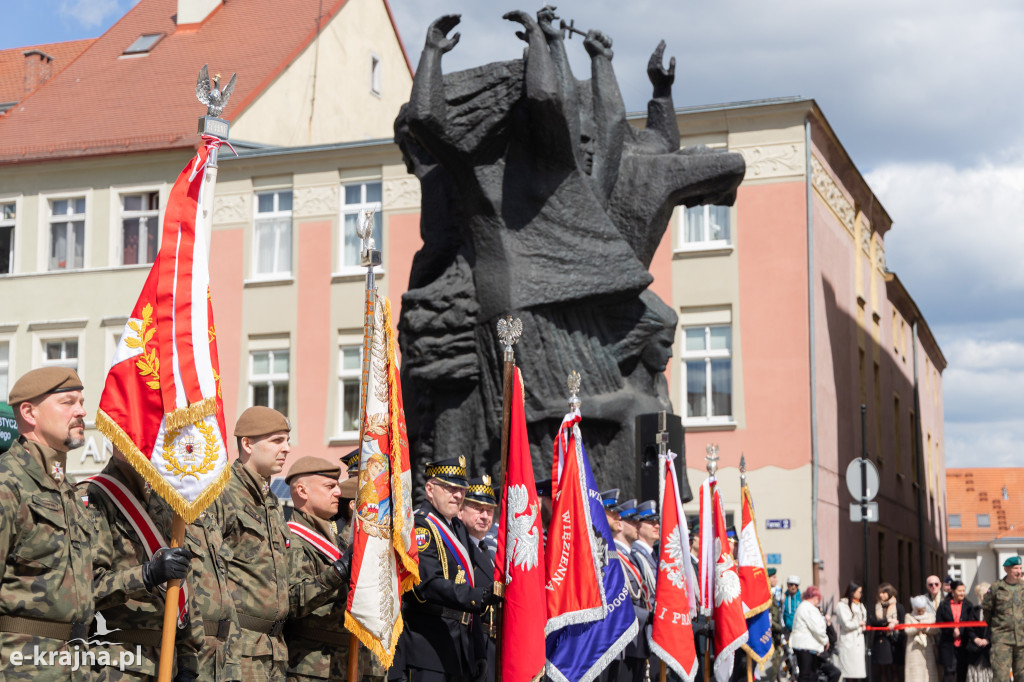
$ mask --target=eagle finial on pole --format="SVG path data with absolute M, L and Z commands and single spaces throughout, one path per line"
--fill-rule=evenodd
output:
M 233 74 L 226 87 L 222 90 L 220 86 L 221 75 L 217 73 L 211 81 L 208 72 L 208 65 L 204 65 L 199 73 L 196 88 L 196 95 L 198 100 L 207 106 L 207 116 L 220 117 L 232 93 L 235 86 L 237 74 Z

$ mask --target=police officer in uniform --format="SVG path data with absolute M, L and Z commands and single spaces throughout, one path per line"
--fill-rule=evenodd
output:
M 984 596 L 981 607 L 986 621 L 991 628 L 991 642 L 990 659 L 996 680 L 1009 680 L 1011 671 L 1015 680 L 1024 680 L 1024 585 L 1021 580 L 1022 574 L 1022 561 L 1020 556 L 1012 556 L 1005 560 L 1003 566 L 1005 573 L 1004 577 L 992 584 L 988 593 Z
M 88 638 L 88 625 L 93 617 L 92 572 L 92 527 L 81 498 L 65 478 L 67 451 L 84 445 L 84 404 L 82 383 L 74 369 L 51 367 L 29 371 L 10 390 L 8 400 L 13 409 L 20 437 L 0 459 L 0 556 L 4 562 L 0 579 L 0 659 L 3 667 L 0 676 L 6 680 L 86 680 L 92 675 L 88 665 L 72 672 L 71 665 L 60 665 L 59 653 L 73 654 L 74 647 L 68 641 Z M 34 650 L 47 656 L 45 664 L 36 666 Z
M 494 571 L 494 558 L 486 540 L 487 533 L 491 529 L 497 503 L 490 476 L 485 475 L 470 480 L 459 517 L 465 526 L 472 542 L 476 545 L 480 561 L 476 573 L 476 583 L 482 585 L 493 581 Z M 479 627 L 475 627 L 475 640 L 477 644 L 477 658 L 486 658 L 487 662 L 486 682 L 493 682 L 495 678 L 496 652 L 496 610 L 489 605 L 479 617 Z
M 228 567 L 229 584 L 235 601 L 241 633 L 236 645 L 243 680 L 285 680 L 288 658 L 283 629 L 290 612 L 300 616 L 300 609 L 314 609 L 325 603 L 340 586 L 348 582 L 349 567 L 344 557 L 333 563 L 330 568 L 315 575 L 302 574 L 298 568 L 302 551 L 292 542 L 278 498 L 270 490 L 270 478 L 281 471 L 290 449 L 290 424 L 284 415 L 268 407 L 253 406 L 239 416 L 234 429 L 240 457 L 232 464 L 231 478 L 221 497 L 225 505 L 224 538 L 231 551 L 232 559 Z
M 289 620 L 285 628 L 289 659 L 288 680 L 345 680 L 349 646 L 349 633 L 344 627 L 347 593 L 347 584 L 337 591 L 334 599 L 301 618 Z M 337 539 L 329 520 L 337 513 L 341 495 L 338 479 L 341 472 L 340 466 L 318 457 L 306 456 L 293 463 L 285 480 L 290 487 L 294 510 L 290 523 L 330 545 L 337 546 Z M 330 568 L 334 559 L 298 534 L 293 531 L 291 541 L 300 550 L 299 574 L 312 575 Z
M 643 577 L 630 559 L 630 546 L 625 534 L 628 523 L 622 520 L 622 515 L 630 519 L 636 512 L 636 500 L 632 499 L 619 503 L 619 489 L 613 489 L 601 493 L 606 516 L 612 533 L 620 565 L 625 576 L 626 585 L 632 600 L 639 625 L 646 624 L 650 613 L 649 596 L 643 584 Z M 612 661 L 602 679 L 612 682 L 636 682 L 643 679 L 646 672 L 649 649 L 645 629 L 641 627 L 636 636 L 625 648 L 621 660 Z
M 415 532 L 419 553 L 420 583 L 403 596 L 404 629 L 399 641 L 394 664 L 389 672 L 389 679 L 411 682 L 465 682 L 481 679 L 486 673 L 486 659 L 477 658 L 470 630 L 475 616 L 483 612 L 485 607 L 496 602 L 491 581 L 477 581 L 477 568 L 483 560 L 458 516 L 468 484 L 464 457 L 426 463 L 426 500 L 415 513 Z

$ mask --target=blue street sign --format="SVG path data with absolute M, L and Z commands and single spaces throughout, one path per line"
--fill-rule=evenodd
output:
M 790 519 L 767 519 L 765 523 L 768 530 L 786 529 L 790 529 L 791 524 Z

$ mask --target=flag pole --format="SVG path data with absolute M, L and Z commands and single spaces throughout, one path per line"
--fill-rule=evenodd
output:
M 210 148 L 204 180 L 202 209 L 206 251 L 209 258 L 212 236 L 212 220 L 218 164 L 218 153 L 220 144 L 228 139 L 230 126 L 228 121 L 218 117 L 231 94 L 230 89 L 223 93 L 219 89 L 219 74 L 215 79 L 214 93 L 208 91 L 204 99 L 197 86 L 197 96 L 202 104 L 207 104 L 207 115 L 199 117 L 197 133 L 203 137 L 203 143 L 207 144 L 207 137 L 216 138 L 216 143 L 208 144 Z M 167 582 L 161 640 L 160 658 L 158 668 L 158 682 L 170 682 L 174 662 L 176 658 L 175 643 L 177 631 L 178 604 L 180 597 L 180 579 L 172 579 Z M 186 524 L 183 517 L 175 511 L 172 523 L 170 548 L 183 547 Z M 200 85 L 208 77 L 205 64 L 199 75 Z M 231 82 L 233 90 L 234 75 Z
M 364 318 L 364 334 L 362 352 L 362 364 L 360 394 L 360 432 L 358 446 L 361 451 L 366 419 L 366 394 L 371 362 L 371 349 L 373 336 L 377 291 L 374 268 L 382 264 L 382 253 L 376 247 L 373 237 L 374 210 L 366 210 L 356 233 L 361 239 L 360 265 L 366 268 Z M 347 666 L 347 680 L 358 680 L 358 654 L 360 643 L 354 632 L 350 632 Z
M 705 619 L 705 629 L 706 637 L 704 657 L 704 682 L 711 682 L 711 650 L 714 645 L 714 631 L 713 610 L 709 608 L 703 608 Z M 713 499 L 713 490 L 718 464 L 718 446 L 710 444 L 706 448 L 706 466 L 709 476 L 712 481 L 712 501 Z M 702 541 L 705 534 L 702 526 L 701 531 Z M 703 557 L 703 546 L 701 550 Z
M 515 360 L 513 346 L 517 343 L 522 331 L 521 319 L 507 316 L 497 321 L 497 333 L 500 341 L 504 345 L 502 424 L 500 451 L 500 478 L 502 487 L 507 487 L 507 463 L 509 451 L 511 420 L 511 408 L 515 370 Z M 502 638 L 503 614 L 502 601 L 490 607 L 496 610 L 494 624 L 496 634 L 495 681 L 502 682 L 502 661 L 503 649 Z M 499 597 L 503 596 L 504 582 L 496 582 L 494 590 Z M 500 574 L 505 575 L 504 566 Z

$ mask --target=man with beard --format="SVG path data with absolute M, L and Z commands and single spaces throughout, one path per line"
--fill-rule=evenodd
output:
M 28 372 L 11 388 L 8 400 L 14 411 L 20 437 L 0 459 L 0 556 L 4 557 L 0 587 L 0 655 L 5 680 L 83 680 L 92 676 L 88 666 L 73 669 L 56 662 L 60 653 L 75 653 L 71 640 L 86 639 L 94 611 L 92 583 L 93 574 L 92 529 L 84 505 L 66 478 L 67 451 L 84 445 L 84 404 L 82 383 L 74 369 L 49 367 Z M 36 665 L 35 650 L 47 658 L 43 665 Z
M 492 579 L 478 580 L 477 568 L 483 560 L 458 516 L 468 487 L 465 458 L 461 457 L 426 463 L 425 501 L 415 513 L 415 533 L 419 554 L 420 583 L 404 595 L 403 612 L 405 627 L 399 640 L 394 663 L 389 672 L 389 679 L 411 682 L 466 682 L 486 676 L 486 660 L 477 656 L 469 631 L 475 616 L 482 613 L 486 606 L 496 603 Z

